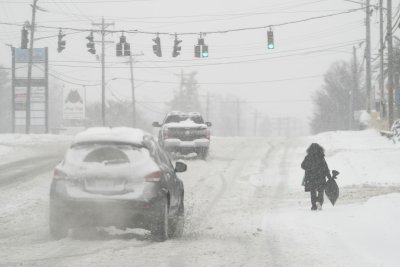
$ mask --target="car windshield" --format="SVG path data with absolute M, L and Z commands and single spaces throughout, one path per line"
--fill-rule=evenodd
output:
M 139 161 L 148 155 L 148 149 L 127 145 L 103 144 L 84 144 L 80 145 L 74 146 L 67 152 L 65 160 L 68 162 L 81 163 L 100 163 L 105 165 L 116 164 L 120 164 L 133 163 Z

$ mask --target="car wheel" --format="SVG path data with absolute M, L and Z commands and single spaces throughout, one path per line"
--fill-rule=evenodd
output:
M 169 217 L 169 213 L 168 202 L 166 198 L 163 202 L 163 205 L 161 213 L 159 217 L 153 226 L 151 232 L 152 236 L 158 241 L 164 241 L 168 239 L 169 237 L 170 230 Z
M 178 238 L 182 237 L 184 230 L 184 206 L 183 197 L 181 200 L 179 209 L 174 221 L 174 223 L 172 226 L 173 236 L 174 238 Z
M 49 222 L 49 226 L 50 234 L 53 238 L 58 240 L 59 239 L 65 238 L 68 234 L 69 228 L 65 221 L 66 219 L 62 210 L 53 203 L 53 201 L 50 201 Z

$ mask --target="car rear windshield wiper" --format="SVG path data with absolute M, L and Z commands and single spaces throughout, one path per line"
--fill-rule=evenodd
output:
M 105 165 L 116 164 L 128 163 L 129 162 L 125 159 L 113 159 L 111 160 L 105 160 L 101 162 Z

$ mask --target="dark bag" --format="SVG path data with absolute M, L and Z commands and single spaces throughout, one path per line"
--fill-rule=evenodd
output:
M 337 178 L 336 176 L 340 173 L 334 170 L 332 172 L 333 176 L 332 174 L 333 177 L 327 181 L 325 188 L 325 193 L 328 198 L 332 204 L 334 206 L 339 196 L 339 188 L 335 180 Z

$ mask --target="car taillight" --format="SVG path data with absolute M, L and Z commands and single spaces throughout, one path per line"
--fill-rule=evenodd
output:
M 168 128 L 165 127 L 163 130 L 163 139 L 167 139 L 168 137 Z
M 154 172 L 146 176 L 145 177 L 145 181 L 148 182 L 156 182 L 160 181 L 161 177 L 161 171 L 158 171 Z
M 56 168 L 54 171 L 54 174 L 53 175 L 54 179 L 63 179 L 67 178 L 67 174 L 59 169 Z

